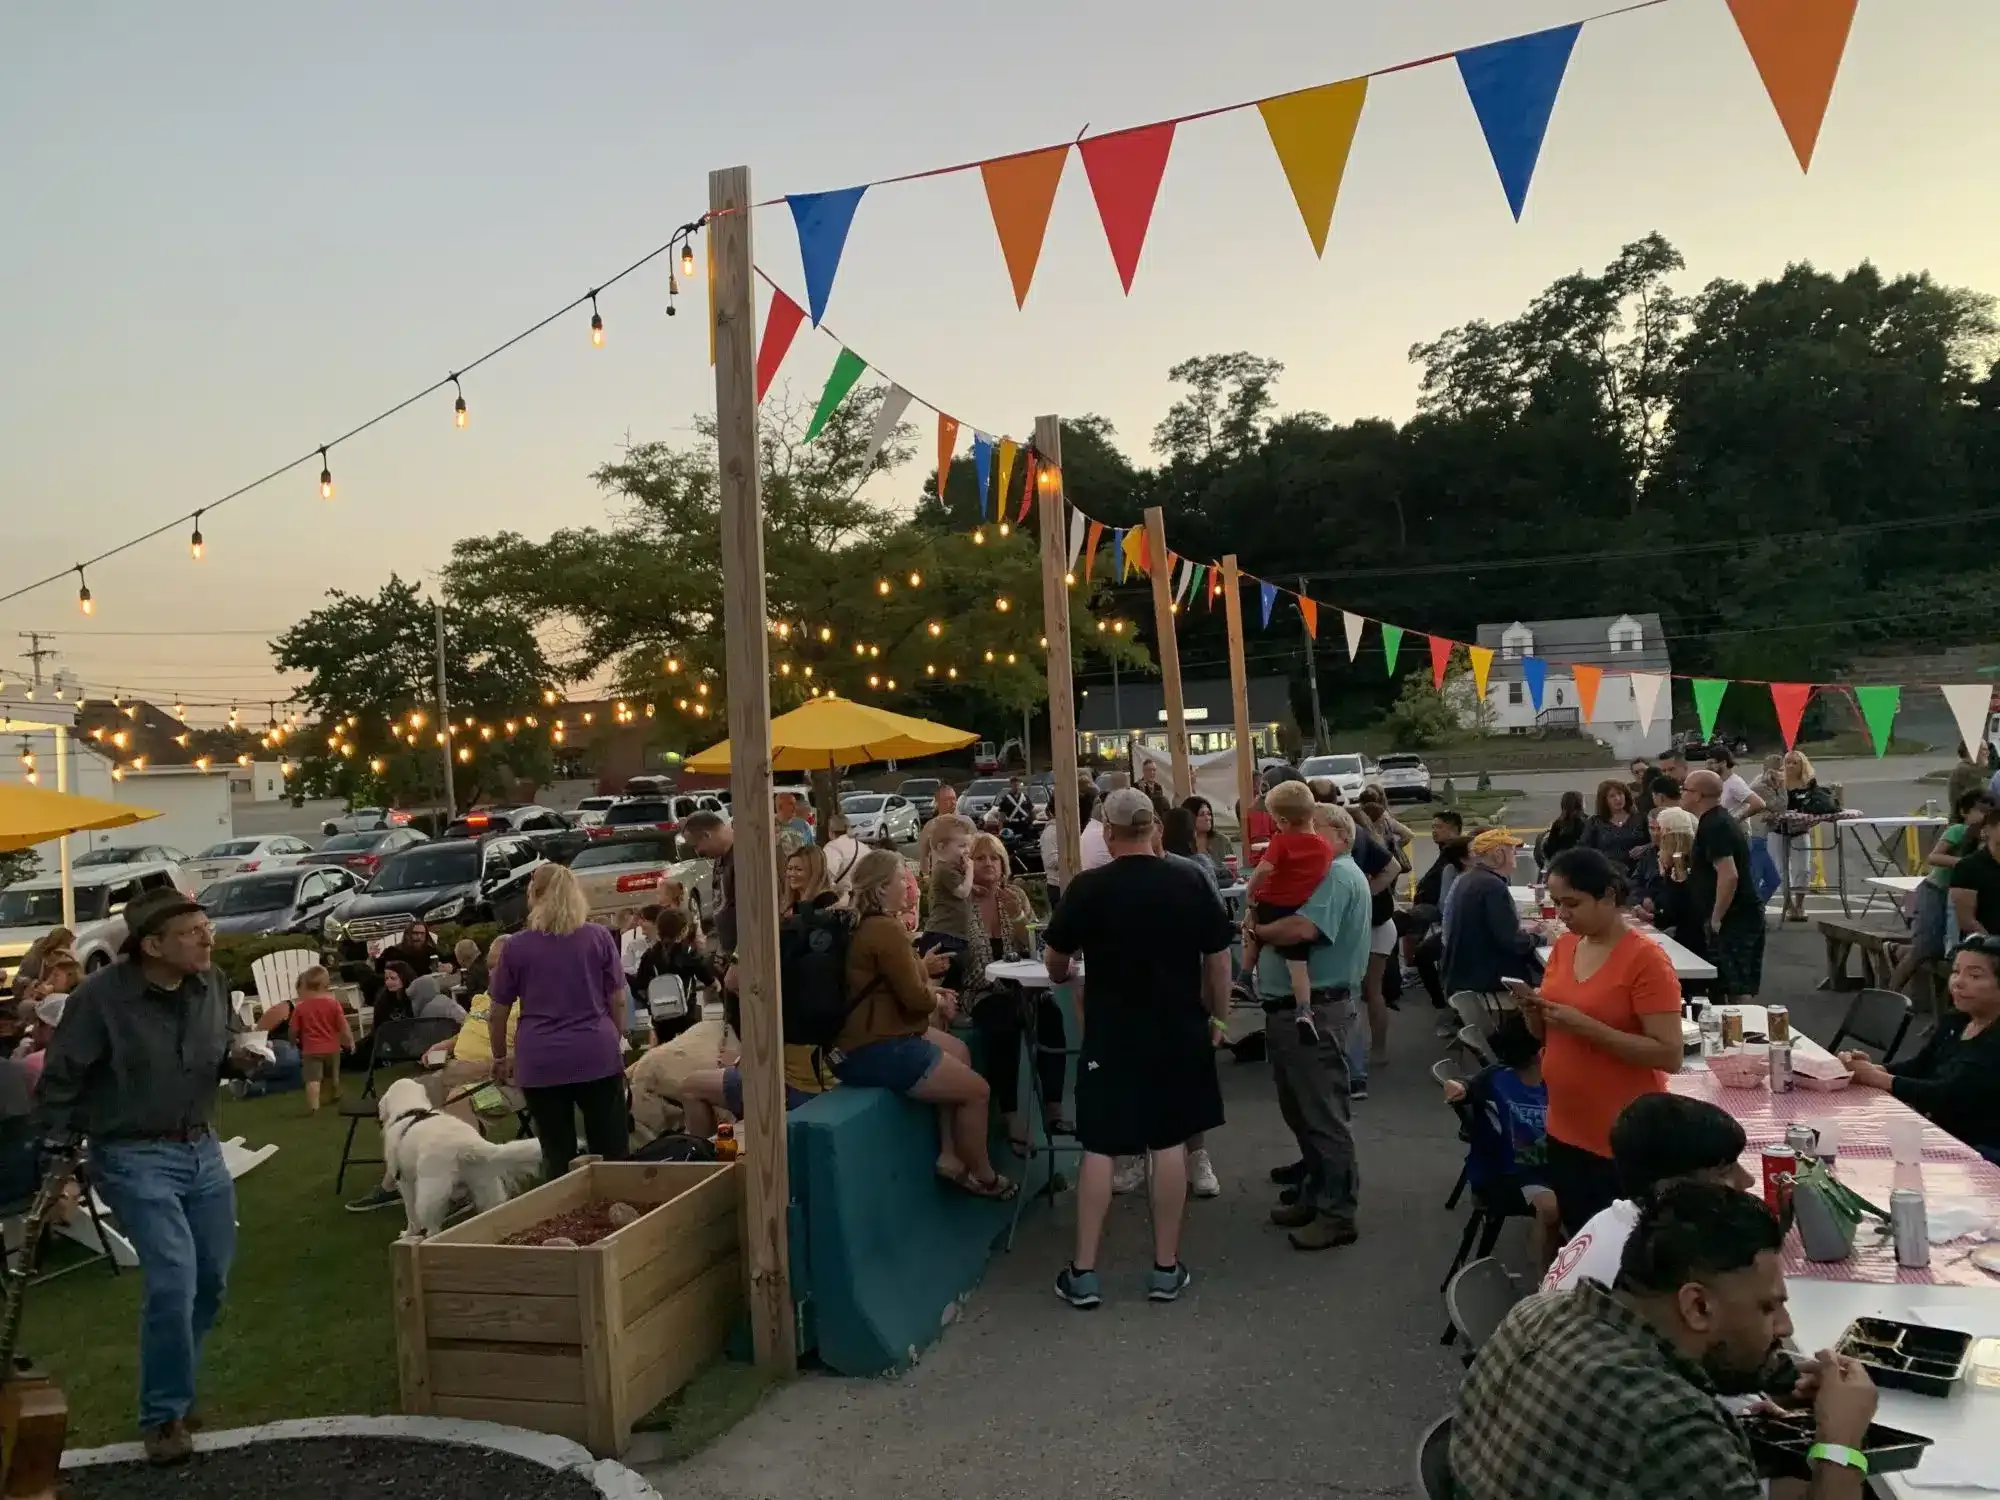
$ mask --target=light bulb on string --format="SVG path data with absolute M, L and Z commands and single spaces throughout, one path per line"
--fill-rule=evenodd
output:
M 94 614 L 94 605 L 91 592 L 85 579 L 83 566 L 79 564 L 74 567 L 79 579 L 78 603 L 80 611 L 87 616 Z
M 880 677 L 872 673 L 868 678 L 868 685 L 872 688 L 876 688 L 880 686 Z
M 934 638 L 940 637 L 943 631 L 943 627 L 941 622 L 933 621 L 928 624 L 927 629 L 929 635 Z
M 984 661 L 989 664 L 994 662 L 996 658 L 994 650 L 989 649 L 984 652 Z
M 885 578 L 878 580 L 877 589 L 878 594 L 885 597 L 891 593 L 891 586 L 888 580 Z
M 691 234 L 682 241 L 680 261 L 680 271 L 682 276 L 692 279 L 696 271 L 696 265 L 694 253 L 692 247 L 692 236 Z
M 830 627 L 822 626 L 819 632 L 819 640 L 823 643 L 827 643 L 831 641 L 833 632 Z
M 986 539 L 983 528 L 975 528 L 972 534 L 971 539 L 975 545 L 984 545 Z
M 1076 583 L 1076 576 L 1073 571 L 1066 571 L 1064 575 L 1064 582 L 1067 587 L 1074 587 Z
M 1006 661 L 1009 666 L 1017 664 L 1017 654 L 1011 652 L 1007 654 Z
M 454 408 L 454 424 L 459 429 L 467 428 L 469 421 L 469 411 L 460 384 L 460 376 L 453 372 L 449 377 L 457 393 Z
M 957 667 L 953 666 L 947 669 L 947 676 L 949 680 L 956 680 L 958 673 Z
M 330 463 L 327 447 L 323 445 L 318 449 L 322 462 L 322 471 L 320 477 L 320 490 L 323 500 L 332 500 L 334 496 L 334 484 L 330 469 Z
M 887 690 L 892 692 L 896 690 L 897 686 L 895 678 L 889 678 L 886 682 L 886 686 Z
M 1002 519 L 998 524 L 997 530 L 1000 537 L 1004 538 L 1010 535 L 1011 531 L 1010 523 Z
M 597 289 L 593 288 L 589 294 L 592 311 L 590 322 L 590 335 L 593 346 L 601 348 L 604 343 L 604 325 L 597 306 Z
M 205 551 L 205 543 L 200 523 L 203 512 L 198 509 L 193 518 L 194 523 L 190 541 L 190 551 L 192 560 L 199 562 L 203 559 Z
M 995 607 L 1000 612 L 1005 613 L 1011 611 L 1011 600 L 1006 596 L 999 596 L 996 600 Z
M 908 575 L 908 586 L 913 589 L 921 587 L 922 583 L 922 576 L 919 572 L 913 571 Z

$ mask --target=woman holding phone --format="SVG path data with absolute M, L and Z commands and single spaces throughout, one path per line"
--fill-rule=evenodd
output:
M 1580 846 L 1557 855 L 1546 871 L 1547 888 L 1567 930 L 1555 943 L 1539 991 L 1516 980 L 1507 981 L 1531 1030 L 1544 1041 L 1543 1070 L 1548 1093 L 1547 1174 L 1565 1225 L 1572 1233 L 1619 1197 L 1621 1188 L 1609 1141 L 1611 1125 L 1625 1106 L 1641 1095 L 1665 1089 L 1665 1073 L 1678 1071 L 1682 1063 L 1681 992 L 1671 960 L 1660 946 L 1629 924 L 1622 910 L 1623 880 L 1603 853 Z

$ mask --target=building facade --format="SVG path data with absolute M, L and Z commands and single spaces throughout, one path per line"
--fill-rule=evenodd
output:
M 1670 656 L 1658 614 L 1646 612 L 1616 616 L 1483 624 L 1477 629 L 1477 644 L 1494 651 L 1483 707 L 1474 704 L 1469 678 L 1460 687 L 1459 715 L 1465 726 L 1496 734 L 1577 733 L 1605 742 L 1621 760 L 1654 753 L 1671 738 L 1671 691 L 1662 686 L 1650 724 L 1643 722 L 1631 676 L 1634 672 L 1664 677 L 1671 672 Z M 1586 718 L 1571 665 L 1598 667 L 1602 674 L 1594 705 Z M 1531 679 L 1531 662 L 1546 664 L 1538 704 Z
M 1168 750 L 1164 688 L 1160 681 L 1142 679 L 1111 684 L 1097 683 L 1080 690 L 1077 704 L 1078 754 L 1082 760 L 1107 760 L 1125 757 L 1133 736 L 1152 750 Z M 1235 747 L 1234 714 L 1230 681 L 1225 678 L 1183 680 L 1183 702 L 1191 755 L 1215 754 Z M 1281 738 L 1298 734 L 1291 707 L 1289 681 L 1281 676 L 1250 678 L 1246 685 L 1252 747 L 1258 757 L 1279 755 Z

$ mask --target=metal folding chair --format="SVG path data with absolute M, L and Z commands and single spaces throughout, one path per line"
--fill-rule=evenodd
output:
M 1521 1288 L 1497 1258 L 1483 1257 L 1465 1265 L 1451 1278 L 1445 1290 L 1446 1307 L 1453 1331 L 1465 1340 L 1467 1356 L 1475 1354 L 1492 1335 L 1506 1315 L 1523 1296 Z
M 1456 1491 L 1449 1460 L 1449 1450 L 1453 1427 L 1453 1416 L 1447 1415 L 1437 1420 L 1420 1439 L 1416 1455 L 1417 1491 L 1428 1500 L 1454 1500 Z
M 1879 1052 L 1881 1062 L 1886 1065 L 1901 1046 L 1912 1024 L 1913 1004 L 1908 997 L 1893 991 L 1871 988 L 1856 993 L 1828 1047 L 1829 1051 L 1838 1052 L 1844 1042 L 1855 1042 Z
M 1458 1122 L 1458 1140 L 1469 1145 L 1471 1137 L 1471 1124 L 1469 1108 L 1465 1100 L 1446 1099 Z M 1463 1081 L 1449 1060 L 1440 1060 L 1431 1068 L 1432 1076 L 1441 1088 L 1448 1083 Z M 1455 1209 L 1468 1184 L 1467 1169 L 1463 1164 L 1445 1205 L 1448 1212 Z

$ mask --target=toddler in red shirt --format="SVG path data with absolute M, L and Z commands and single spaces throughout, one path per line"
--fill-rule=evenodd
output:
M 1277 825 L 1260 862 L 1248 877 L 1247 893 L 1257 924 L 1267 924 L 1297 913 L 1324 879 L 1331 862 L 1331 848 L 1312 830 L 1315 798 L 1304 782 L 1288 781 L 1273 787 L 1265 796 L 1265 809 Z M 1316 1046 L 1321 1040 L 1309 1006 L 1311 989 L 1307 960 L 1311 949 L 1327 940 L 1322 936 L 1311 941 L 1280 946 L 1296 1008 L 1296 1023 L 1302 1042 Z M 1254 969 L 1258 957 L 1254 940 L 1246 937 L 1245 967 Z
M 304 1087 L 309 1113 L 316 1113 L 321 1103 L 321 1082 L 327 1084 L 329 1102 L 338 1102 L 342 1054 L 353 1051 L 355 1042 L 342 1002 L 332 993 L 329 970 L 316 964 L 299 975 L 290 1026 L 292 1036 L 301 1053 Z

